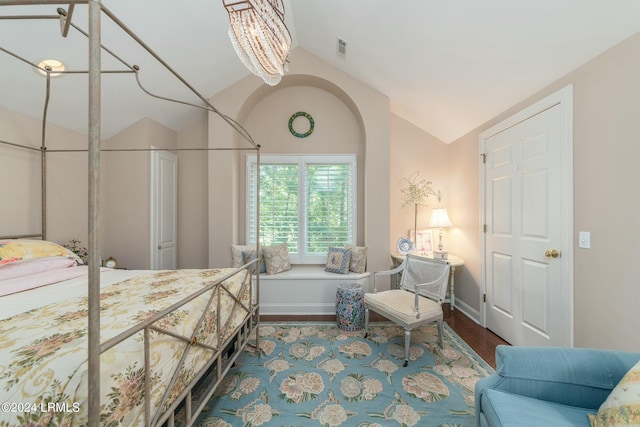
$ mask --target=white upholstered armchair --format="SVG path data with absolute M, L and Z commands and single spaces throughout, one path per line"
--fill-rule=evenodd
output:
M 365 338 L 368 334 L 369 310 L 373 310 L 388 319 L 402 326 L 405 330 L 405 360 L 404 367 L 408 365 L 411 330 L 417 327 L 436 322 L 437 326 L 440 346 L 443 347 L 443 315 L 442 304 L 445 299 L 450 267 L 446 262 L 418 256 L 407 255 L 403 263 L 393 270 L 377 272 L 373 274 L 373 293 L 365 293 L 364 299 L 365 311 Z M 376 277 L 402 273 L 400 288 L 377 292 Z

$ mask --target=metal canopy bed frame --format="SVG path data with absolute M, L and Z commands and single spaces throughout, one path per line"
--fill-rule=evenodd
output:
M 251 298 L 244 323 L 234 331 L 232 337 L 224 343 L 224 347 L 212 346 L 197 342 L 195 335 L 203 321 L 206 311 L 202 315 L 192 336 L 177 336 L 153 324 L 170 313 L 218 286 L 230 277 L 253 268 L 258 261 L 257 257 L 243 266 L 211 283 L 197 292 L 105 342 L 100 343 L 100 263 L 98 209 L 101 151 L 153 151 L 158 149 L 101 149 L 101 74 L 111 72 L 133 73 L 141 90 L 150 96 L 216 113 L 249 144 L 249 148 L 177 148 L 168 151 L 201 150 L 205 151 L 228 150 L 238 151 L 255 150 L 259 166 L 260 158 L 260 147 L 242 126 L 218 110 L 203 96 L 98 0 L 3 0 L 0 6 L 45 5 L 66 5 L 69 9 L 58 8 L 58 16 L 0 16 L 0 20 L 7 19 L 59 19 L 61 24 L 61 36 L 66 37 L 71 27 L 88 37 L 89 54 L 88 70 L 80 73 L 88 73 L 89 99 L 88 148 L 81 150 L 50 150 L 45 145 L 47 111 L 52 69 L 41 67 L 2 47 L 0 51 L 45 73 L 47 80 L 45 104 L 42 121 L 42 139 L 41 148 L 0 140 L 0 144 L 41 152 L 42 215 L 40 233 L 4 236 L 0 239 L 39 238 L 46 241 L 46 161 L 47 153 L 87 151 L 89 164 L 88 187 L 88 334 L 88 426 L 95 427 L 100 425 L 100 355 L 126 339 L 140 332 L 144 333 L 144 411 L 145 425 L 175 425 L 176 413 L 181 410 L 184 417 L 180 422 L 191 425 L 246 345 L 253 345 L 259 350 L 259 275 L 254 276 L 255 284 L 250 286 Z M 204 106 L 168 98 L 150 93 L 140 83 L 137 66 L 128 64 L 102 45 L 100 18 L 104 14 L 136 42 L 202 101 Z M 172 377 L 156 414 L 151 414 L 149 338 L 151 331 L 167 334 L 187 343 L 179 365 Z M 206 347 L 213 352 L 211 358 L 191 382 L 173 402 L 166 403 L 168 396 L 190 348 L 195 345 Z M 82 30 L 72 22 L 75 4 L 88 4 L 88 33 Z M 126 66 L 126 71 L 106 71 L 101 69 L 101 55 L 104 50 Z M 192 408 L 192 390 L 197 386 L 206 388 L 198 393 L 197 408 Z M 212 293 L 208 305 L 217 304 Z M 249 343 L 249 337 L 255 334 L 255 343 Z M 255 191 L 259 198 L 259 179 Z M 256 232 L 259 237 L 259 223 Z M 252 275 L 246 274 L 250 281 Z

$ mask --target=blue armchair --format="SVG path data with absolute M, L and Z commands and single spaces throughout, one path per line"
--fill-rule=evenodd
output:
M 476 422 L 477 427 L 516 426 L 547 426 L 562 427 L 589 426 L 588 413 L 594 414 L 623 377 L 640 359 L 640 353 L 578 348 L 536 347 L 523 347 L 497 346 L 496 351 L 496 363 L 497 369 L 495 373 L 477 382 L 475 390 Z

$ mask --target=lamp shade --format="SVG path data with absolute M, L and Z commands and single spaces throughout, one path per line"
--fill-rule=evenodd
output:
M 430 227 L 437 228 L 443 228 L 452 226 L 451 222 L 450 222 L 446 208 L 436 208 L 432 210 L 430 222 Z

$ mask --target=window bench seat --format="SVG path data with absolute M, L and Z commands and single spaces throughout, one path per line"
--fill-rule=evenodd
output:
M 273 275 L 264 273 L 260 275 L 260 313 L 270 315 L 335 314 L 335 305 L 336 291 L 339 284 L 346 283 L 355 283 L 363 285 L 367 291 L 370 272 L 360 273 L 350 272 L 346 274 L 327 272 L 324 265 L 294 265 L 291 270 Z

